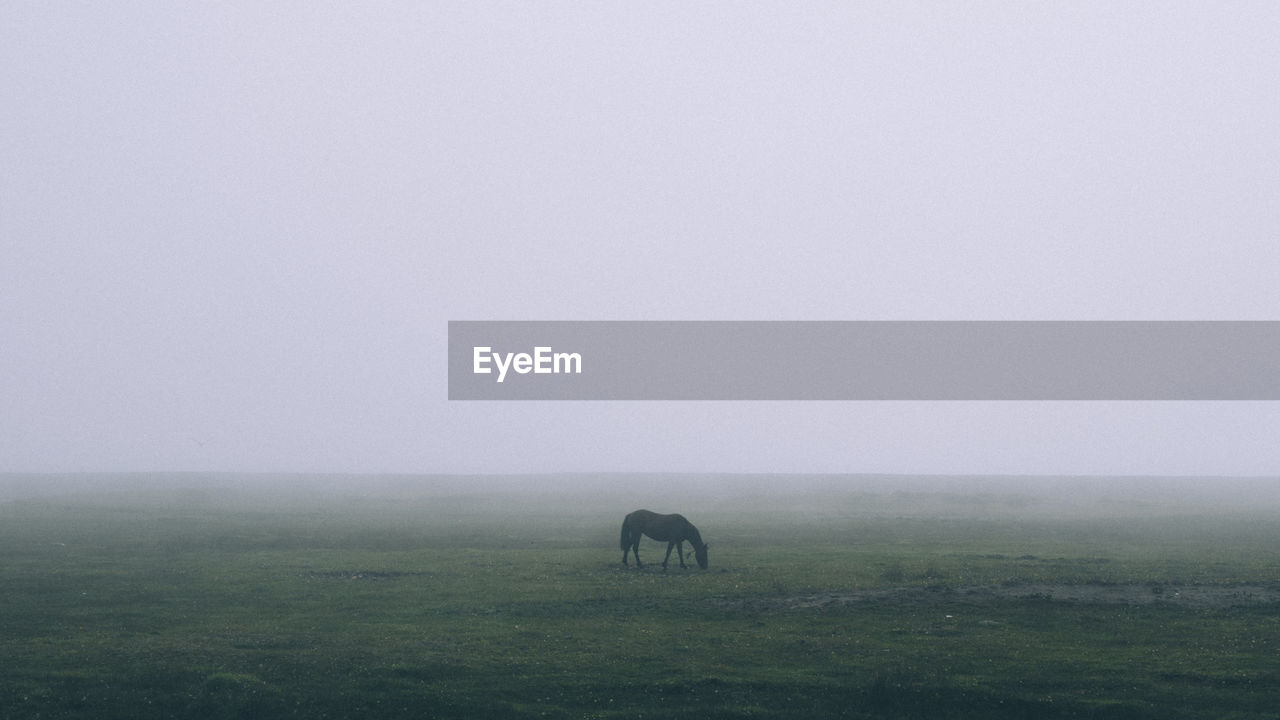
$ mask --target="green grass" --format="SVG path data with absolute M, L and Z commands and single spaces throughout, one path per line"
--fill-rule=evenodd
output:
M 1062 602 L 1012 595 L 973 600 L 964 588 L 1051 583 L 1071 585 L 1280 584 L 1280 519 L 1262 514 L 1231 517 L 1183 512 L 1089 517 L 944 503 L 924 515 L 912 514 L 917 499 L 834 498 L 814 508 L 747 503 L 716 509 L 678 508 L 697 523 L 711 546 L 711 570 L 660 570 L 663 544 L 643 541 L 644 570 L 621 566 L 617 524 L 631 507 L 600 498 L 438 497 L 286 499 L 215 493 L 198 497 L 137 495 L 85 500 L 26 500 L 0 505 L 0 718 L 699 717 L 1270 718 L 1280 706 L 1280 608 L 1275 603 L 1228 607 Z M 893 588 L 915 589 L 914 600 L 877 599 L 816 608 L 788 607 L 785 600 L 815 593 L 857 593 Z

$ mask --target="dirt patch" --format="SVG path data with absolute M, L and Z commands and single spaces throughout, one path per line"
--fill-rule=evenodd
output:
M 898 587 L 868 590 L 743 598 L 714 598 L 710 602 L 724 609 L 759 611 L 812 610 L 872 603 L 885 603 L 909 605 L 984 604 L 1006 599 L 1037 600 L 1064 603 L 1137 606 L 1158 604 L 1197 609 L 1219 609 L 1280 603 L 1280 585 L 1241 584 L 1237 585 L 1089 584 L 1070 585 L 1038 583 L 1012 586 Z

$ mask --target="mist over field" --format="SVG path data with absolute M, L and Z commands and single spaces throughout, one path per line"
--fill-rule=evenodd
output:
M 242 718 L 795 719 L 1274 720 L 1280 692 L 1280 401 L 463 402 L 448 399 L 448 325 L 455 320 L 1278 321 L 1280 262 L 1280 61 L 1276 3 L 556 3 L 0 3 L 0 718 Z M 684 515 L 708 545 L 709 566 L 683 568 L 666 541 L 644 537 L 627 565 L 618 535 L 624 515 L 639 508 Z M 1226 375 L 1270 358 L 1214 345 L 1200 368 Z
M 0 502 L 33 499 L 74 499 L 91 503 L 123 498 L 181 503 L 269 502 L 276 506 L 334 504 L 356 500 L 370 503 L 416 501 L 428 508 L 433 500 L 449 499 L 508 504 L 511 512 L 560 502 L 580 513 L 585 507 L 618 513 L 635 504 L 678 511 L 694 507 L 710 512 L 834 512 L 833 508 L 859 515 L 889 508 L 941 514 L 965 513 L 1103 515 L 1130 512 L 1239 510 L 1280 511 L 1280 479 L 1272 477 L 1040 476 L 975 476 L 971 475 L 595 473 L 476 475 L 430 474 L 108 473 L 0 473 Z
M 1274 478 L 611 474 L 557 475 L 251 475 L 245 474 L 0 475 L 0 655 L 8 659 L 0 694 L 7 717 L 252 717 L 527 718 L 555 717 L 792 718 L 1091 718 L 1159 720 L 1223 717 L 1266 720 L 1280 701 L 1280 664 L 1274 631 L 1280 600 L 1280 511 Z M 642 537 L 630 564 L 620 562 L 619 529 L 624 514 L 640 507 L 682 514 L 699 529 L 710 558 L 706 570 L 666 552 L 667 543 Z

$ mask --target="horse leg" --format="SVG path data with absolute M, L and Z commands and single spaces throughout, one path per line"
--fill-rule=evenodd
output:
M 683 540 L 679 540 L 676 544 L 677 549 L 680 562 L 680 567 L 683 569 L 688 569 L 683 558 Z
M 669 558 L 672 550 L 676 543 L 674 542 L 669 542 L 667 548 L 666 555 L 662 564 L 665 571 L 666 570 Z
M 637 568 L 642 568 L 643 566 L 638 554 L 638 549 L 640 542 L 640 537 L 638 533 L 632 543 L 631 549 L 635 559 Z

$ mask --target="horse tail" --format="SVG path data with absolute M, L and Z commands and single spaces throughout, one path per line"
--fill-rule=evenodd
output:
M 627 516 L 622 523 L 620 544 L 623 551 L 627 551 L 629 544 L 629 530 L 630 516 Z

